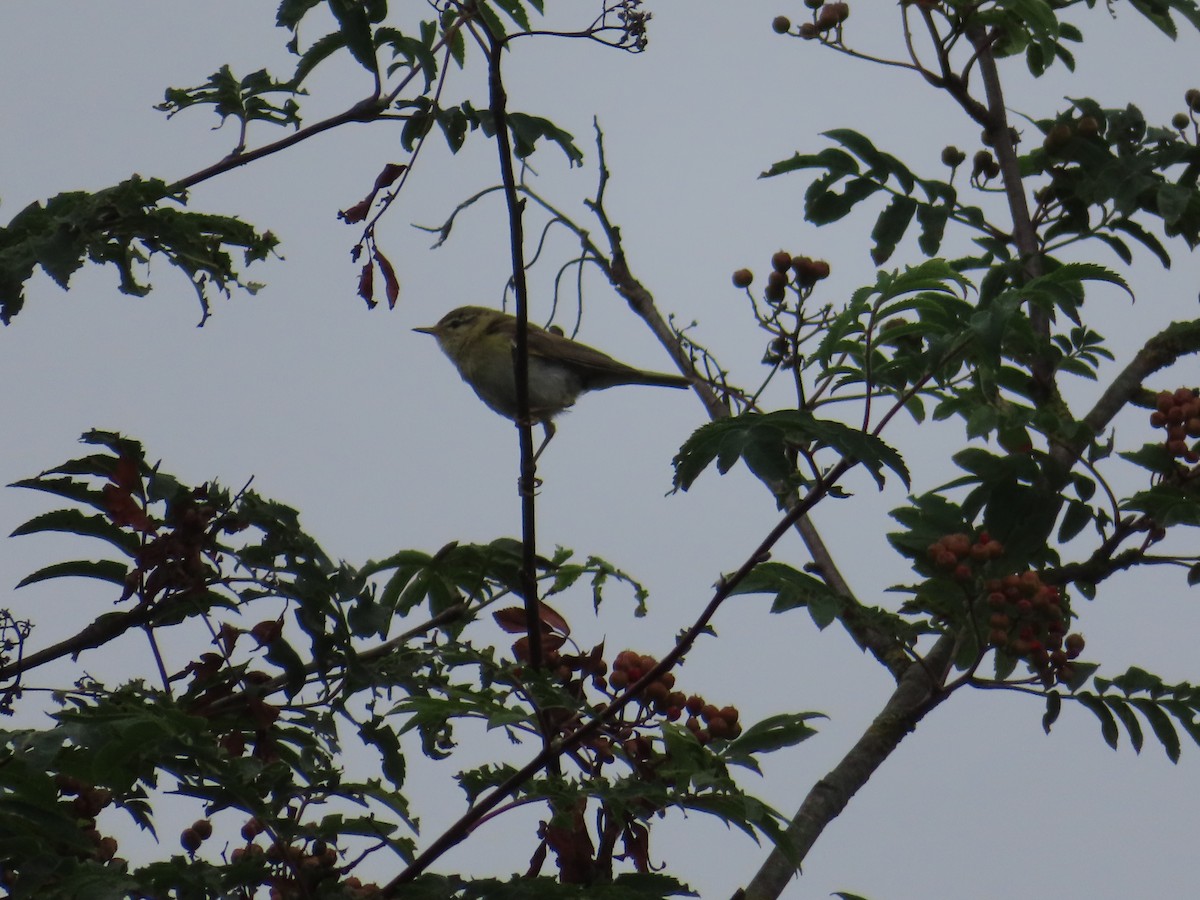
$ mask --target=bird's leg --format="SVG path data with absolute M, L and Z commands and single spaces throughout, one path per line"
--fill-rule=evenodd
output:
M 534 455 L 533 460 L 535 464 L 557 431 L 551 419 L 547 418 L 542 421 L 544 436 L 543 440 Z
M 555 433 L 555 428 L 549 419 L 542 421 L 544 437 L 533 456 L 531 462 L 535 466 L 538 459 Z M 542 484 L 541 479 L 533 476 L 531 485 L 524 474 L 518 479 L 519 493 L 523 496 L 533 495 Z

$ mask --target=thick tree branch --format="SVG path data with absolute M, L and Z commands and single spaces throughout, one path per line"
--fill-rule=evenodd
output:
M 1150 375 L 1174 364 L 1181 356 L 1200 354 L 1200 319 L 1174 323 L 1148 340 L 1121 372 L 1116 376 L 1083 419 L 1091 435 L 1099 435 L 1123 407 L 1138 396 L 1144 388 L 1144 382 Z M 1050 451 L 1051 456 L 1065 468 L 1086 448 L 1086 437 L 1072 445 L 1054 445 Z
M 873 627 L 861 614 L 862 607 L 834 560 L 819 532 L 808 516 L 796 517 L 795 527 L 811 556 L 815 566 L 828 586 L 846 600 L 846 608 L 839 620 L 860 647 L 868 651 L 898 679 L 910 658 L 902 644 L 892 635 Z M 600 221 L 609 246 L 609 257 L 597 252 L 597 261 L 615 289 L 658 338 L 684 374 L 695 374 L 674 333 L 658 311 L 653 295 L 630 271 L 622 244 L 619 228 L 610 222 L 602 209 L 602 188 L 589 206 Z M 729 417 L 730 412 L 709 384 L 697 378 L 692 386 L 712 420 Z M 607 178 L 607 171 L 602 167 L 601 186 Z
M 827 827 L 918 723 L 948 695 L 941 690 L 955 644 L 955 636 L 947 634 L 940 637 L 923 661 L 909 663 L 891 697 L 855 745 L 828 774 L 814 785 L 793 818 L 786 833 L 787 847 L 774 849 L 745 890 L 737 895 L 740 900 L 773 900 L 779 896 L 796 873 L 809 850 Z

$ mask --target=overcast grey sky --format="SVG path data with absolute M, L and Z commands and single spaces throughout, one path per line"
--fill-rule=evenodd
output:
M 119 296 L 113 272 L 85 267 L 64 294 L 43 275 L 31 282 L 26 310 L 0 336 L 3 430 L 0 483 L 29 476 L 76 453 L 78 434 L 93 427 L 125 431 L 185 479 L 244 483 L 293 506 L 331 555 L 358 563 L 409 546 L 432 551 L 451 539 L 484 541 L 519 532 L 515 429 L 478 403 L 429 339 L 409 331 L 464 303 L 498 305 L 509 262 L 503 210 L 493 199 L 463 217 L 442 249 L 409 224 L 438 224 L 460 199 L 495 180 L 492 147 L 476 135 L 456 158 L 434 139 L 380 236 L 404 283 L 396 311 L 364 309 L 348 252 L 359 234 L 335 216 L 365 194 L 383 163 L 405 161 L 397 130 L 383 125 L 342 129 L 195 189 L 192 208 L 235 214 L 279 234 L 283 258 L 248 271 L 264 291 L 217 302 L 205 328 L 189 285 L 158 263 L 149 298 Z M 568 40 L 522 41 L 506 63 L 512 107 L 546 116 L 575 135 L 590 157 L 581 171 L 550 147 L 533 158 L 543 190 L 582 217 L 580 199 L 594 191 L 593 114 L 607 133 L 610 215 L 621 225 L 634 272 L 745 385 L 757 382 L 762 342 L 728 276 L 743 264 L 764 275 L 770 253 L 782 247 L 832 261 L 827 301 L 873 280 L 866 214 L 820 231 L 802 222 L 803 178 L 756 179 L 773 161 L 824 146 L 821 130 L 853 127 L 929 176 L 941 177 L 937 154 L 947 142 L 975 151 L 978 130 L 921 81 L 771 33 L 772 15 L 802 16 L 802 4 L 653 3 L 649 50 L 639 58 Z M 1090 715 L 1070 708 L 1046 738 L 1037 701 L 998 694 L 960 694 L 925 720 L 818 843 L 787 897 L 821 897 L 840 889 L 882 900 L 940 897 L 1191 897 L 1195 878 L 1197 750 L 1172 767 L 1150 740 L 1142 756 L 1106 748 Z M 221 0 L 204 4 L 9 2 L 0 18 L 0 221 L 58 191 L 99 189 L 136 173 L 175 180 L 225 155 L 236 137 L 198 109 L 169 120 L 152 109 L 166 87 L 199 84 L 225 62 L 240 74 L 265 66 L 282 77 L 291 67 L 270 5 Z M 605 556 L 650 586 L 652 615 L 637 621 L 618 592 L 595 620 L 584 592 L 566 612 L 579 638 L 661 655 L 703 604 L 720 572 L 735 568 L 775 519 L 772 501 L 743 470 L 706 474 L 688 494 L 668 496 L 671 455 L 705 416 L 684 393 L 633 388 L 588 396 L 564 420 L 540 467 L 539 540 Z M 763 597 L 729 603 L 678 676 L 685 688 L 740 707 L 745 721 L 788 709 L 829 713 L 817 737 L 768 761 L 766 779 L 745 784 L 787 814 L 857 738 L 891 691 L 891 680 L 835 627 L 818 634 L 804 611 L 772 618 Z M 1051 116 L 1069 96 L 1092 96 L 1107 106 L 1137 105 L 1164 123 L 1200 81 L 1194 33 L 1172 45 L 1123 7 L 1112 21 L 1102 5 L 1078 19 L 1089 41 L 1078 50 L 1078 74 L 1032 83 L 1019 60 L 1004 64 L 1010 106 L 1034 117 Z M 1111 676 L 1139 663 L 1174 681 L 1198 678 L 1195 642 L 1200 619 L 1179 575 L 1114 580 L 1096 604 L 1080 603 L 1089 652 Z M 881 496 L 860 476 L 852 499 L 822 504 L 816 518 L 866 603 L 896 604 L 882 589 L 909 576 L 886 546 L 884 512 L 904 499 L 896 484 Z M 1130 276 L 1139 301 L 1104 294 L 1089 313 L 1121 358 L 1169 321 L 1197 315 L 1198 267 L 1181 246 L 1171 273 L 1141 256 Z M 751 876 L 765 850 L 695 816 L 656 824 L 651 851 L 707 897 L 723 897 Z M 616 297 L 591 273 L 582 339 L 634 365 L 664 370 L 669 363 Z M 61 638 L 112 603 L 95 585 L 62 582 L 27 587 L 4 602 L 37 622 L 36 646 Z M 491 824 L 441 867 L 496 874 L 523 869 L 533 831 Z M 952 476 L 944 457 L 962 433 L 955 424 L 897 438 L 923 490 Z M 0 583 L 5 591 L 36 567 L 73 556 L 70 541 L 44 537 L 0 540 Z M 317 73 L 305 108 L 306 123 L 350 105 L 370 87 L 348 64 Z M 895 54 L 899 46 L 894 4 L 859 0 L 846 30 L 852 44 Z M 450 761 L 421 776 L 446 790 L 413 791 L 428 839 L 461 808 Z M 0 532 L 48 508 L 48 499 L 6 488 L 0 498 Z M 114 680 L 144 650 L 131 639 L 127 657 L 88 656 L 87 671 Z M 452 76 L 447 96 L 485 104 L 485 82 L 474 70 Z M 536 309 L 547 311 L 552 265 L 535 272 Z M 1128 448 L 1152 437 L 1142 418 L 1125 416 Z M 804 549 L 792 538 L 776 557 L 802 566 Z M 1200 382 L 1193 359 L 1165 383 Z M 888 265 L 920 259 L 910 240 Z M 502 737 L 474 752 L 508 752 Z M 1072 387 L 1081 404 L 1096 389 Z M 278 136 L 259 128 L 251 143 Z

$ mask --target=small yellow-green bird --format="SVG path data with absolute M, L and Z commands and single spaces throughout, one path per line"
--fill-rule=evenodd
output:
M 535 456 L 540 454 L 554 434 L 553 417 L 572 405 L 581 393 L 627 384 L 640 384 L 682 388 L 690 387 L 690 380 L 682 376 L 643 371 L 622 363 L 593 348 L 530 324 L 527 333 L 528 359 L 528 390 L 531 421 L 543 424 L 545 437 Z M 449 312 L 435 326 L 419 327 L 413 330 L 434 336 L 441 349 L 484 403 L 494 411 L 515 421 L 518 414 L 513 352 L 515 346 L 517 322 L 513 316 L 488 308 L 465 306 Z

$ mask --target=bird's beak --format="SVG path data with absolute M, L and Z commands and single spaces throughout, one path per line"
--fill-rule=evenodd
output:
M 414 327 L 412 330 L 416 332 L 433 335 L 436 336 L 436 326 L 423 326 L 421 327 Z

